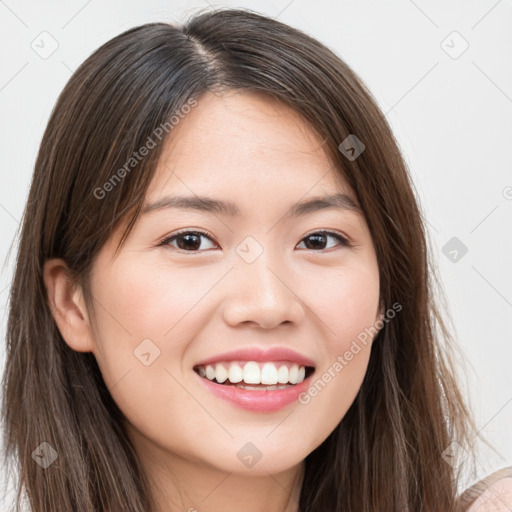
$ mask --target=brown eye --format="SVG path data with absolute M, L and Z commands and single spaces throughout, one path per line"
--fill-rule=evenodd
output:
M 201 247 L 202 239 L 207 239 L 211 241 L 211 239 L 206 233 L 199 231 L 184 231 L 182 232 L 167 238 L 158 245 L 164 246 L 169 245 L 183 251 L 190 252 L 202 252 L 198 250 Z M 176 241 L 176 245 L 172 244 Z
M 331 232 L 324 231 L 320 232 L 316 232 L 304 237 L 303 241 L 307 241 L 305 245 L 307 249 L 315 250 L 324 250 L 327 248 L 325 246 L 329 238 L 333 238 L 337 240 L 343 246 L 349 246 L 348 242 L 345 238 L 338 234 Z
M 161 246 L 169 246 L 187 252 L 203 252 L 205 249 L 200 250 L 203 238 L 213 243 L 212 239 L 207 233 L 200 231 L 190 231 L 184 231 L 168 237 L 159 244 Z M 339 245 L 347 247 L 351 245 L 347 239 L 337 233 L 326 231 L 321 231 L 310 234 L 302 239 L 301 243 L 305 241 L 305 248 L 317 252 L 331 248 L 334 246 L 326 247 L 330 238 L 338 241 Z

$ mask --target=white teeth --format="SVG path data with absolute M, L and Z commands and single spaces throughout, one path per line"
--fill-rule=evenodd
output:
M 261 384 L 260 377 L 261 373 L 258 365 L 254 362 L 250 361 L 245 364 L 243 371 L 243 379 L 245 383 L 250 384 Z
M 281 384 L 285 384 L 288 383 L 289 373 L 289 372 L 288 368 L 284 365 L 283 365 L 279 368 L 277 378 L 277 382 Z
M 261 384 L 272 385 L 277 384 L 278 378 L 278 371 L 274 365 L 270 363 L 266 363 L 263 367 L 261 371 Z
M 295 384 L 302 383 L 305 377 L 306 370 L 306 366 L 300 366 L 296 363 L 278 364 L 272 362 L 260 363 L 249 361 L 242 365 L 235 362 L 216 363 L 215 365 L 206 365 L 206 367 L 199 366 L 197 370 L 201 377 L 205 377 L 211 381 L 215 380 L 221 384 L 227 381 L 233 384 L 241 383 L 245 384 L 270 386 L 265 389 L 275 389 L 287 386 L 280 386 L 278 385 Z
M 215 370 L 213 366 L 209 365 L 206 368 L 206 376 L 209 380 L 213 380 L 215 377 Z
M 291 385 L 264 385 L 262 384 L 258 386 L 253 385 L 249 385 L 239 384 L 235 386 L 242 389 L 247 389 L 252 391 L 257 390 L 263 390 L 268 391 L 280 389 L 285 389 Z
M 234 364 L 229 367 L 228 377 L 230 382 L 233 383 L 238 383 L 242 381 L 243 379 L 243 371 L 241 367 L 237 364 Z
M 299 383 L 298 382 L 298 372 L 299 368 L 297 364 L 293 364 L 289 371 L 289 382 L 293 384 Z
M 221 364 L 217 364 L 215 368 L 215 376 L 216 380 L 220 383 L 223 383 L 228 377 L 228 373 L 224 366 Z

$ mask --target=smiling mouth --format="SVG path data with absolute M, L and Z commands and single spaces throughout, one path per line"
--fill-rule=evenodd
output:
M 203 365 L 196 365 L 193 369 L 199 376 L 219 385 L 228 386 L 234 386 L 242 389 L 255 390 L 266 390 L 268 391 L 288 388 L 299 384 L 312 375 L 314 371 L 314 367 L 300 365 L 291 361 L 267 362 L 245 361 L 226 361 Z

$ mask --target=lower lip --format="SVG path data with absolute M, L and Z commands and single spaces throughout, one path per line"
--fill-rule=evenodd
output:
M 206 387 L 210 391 L 217 396 L 243 409 L 256 412 L 275 412 L 298 400 L 298 396 L 308 388 L 312 374 L 302 382 L 284 389 L 270 390 L 249 390 L 230 385 L 228 386 L 216 383 L 196 374 Z

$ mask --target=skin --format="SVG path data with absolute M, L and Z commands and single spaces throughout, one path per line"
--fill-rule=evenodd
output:
M 334 169 L 322 147 L 322 141 L 292 109 L 264 95 L 232 92 L 214 95 L 208 92 L 173 130 L 145 199 L 149 203 L 173 194 L 202 195 L 235 202 L 241 210 L 240 218 L 192 210 L 160 209 L 142 215 L 117 257 L 113 255 L 122 230 L 118 230 L 96 256 L 90 279 L 95 308 L 87 310 L 80 287 L 71 282 L 63 260 L 47 260 L 44 273 L 54 316 L 66 343 L 76 351 L 93 352 L 114 400 L 125 415 L 127 430 L 153 486 L 160 511 L 236 512 L 297 511 L 305 457 L 320 445 L 340 422 L 354 400 L 364 378 L 370 354 L 371 341 L 306 405 L 296 402 L 274 413 L 248 412 L 218 398 L 205 389 L 192 369 L 199 360 L 236 348 L 286 346 L 315 360 L 316 378 L 326 372 L 362 331 L 379 320 L 379 272 L 373 244 L 364 216 L 352 211 L 328 209 L 292 219 L 283 217 L 294 203 L 319 195 L 344 192 L 357 203 L 357 196 Z M 160 247 L 157 243 L 184 228 L 205 230 L 212 236 L 197 239 L 198 249 L 178 249 L 179 239 Z M 249 265 L 235 250 L 249 235 L 258 242 L 264 252 Z M 134 357 L 134 350 L 148 337 L 161 353 L 148 367 Z M 249 441 L 261 451 L 262 457 L 251 469 L 243 466 L 236 454 Z M 306 236 L 327 229 L 350 239 L 350 248 L 328 235 L 315 246 Z

